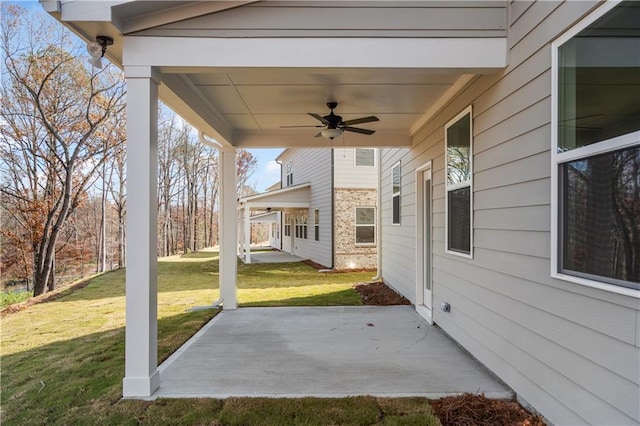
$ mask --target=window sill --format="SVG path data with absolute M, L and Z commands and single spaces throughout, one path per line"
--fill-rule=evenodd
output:
M 473 257 L 472 253 L 467 254 L 467 253 L 460 252 L 451 250 L 445 249 L 445 253 L 448 254 L 469 259 L 473 259 Z
M 640 299 L 640 290 L 623 287 L 612 284 L 596 281 L 560 273 L 552 273 L 551 277 L 556 279 L 590 287 L 605 291 L 635 298 Z

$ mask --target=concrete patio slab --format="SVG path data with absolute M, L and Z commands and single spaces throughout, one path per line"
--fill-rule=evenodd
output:
M 514 394 L 459 347 L 438 328 L 430 325 L 409 306 L 383 307 L 244 308 L 220 313 L 160 367 L 160 387 L 153 397 L 204 397 L 223 398 L 235 396 L 298 397 L 304 396 L 335 397 L 358 395 L 391 396 L 422 396 L 434 398 L 466 392 L 483 392 L 487 397 L 508 398 Z
M 298 262 L 304 260 L 303 258 L 281 251 L 274 250 L 272 251 L 267 251 L 251 252 L 251 263 L 281 263 Z M 244 262 L 243 256 L 239 256 L 242 261 Z

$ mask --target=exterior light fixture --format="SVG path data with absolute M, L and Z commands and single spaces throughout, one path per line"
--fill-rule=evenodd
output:
M 103 68 L 102 60 L 101 59 L 104 55 L 106 51 L 108 46 L 113 44 L 113 38 L 106 36 L 97 36 L 95 42 L 87 43 L 87 51 L 91 57 L 88 61 L 91 65 L 99 69 Z
M 343 132 L 341 129 L 333 128 L 326 128 L 328 129 L 323 129 L 320 134 L 324 137 L 332 140 L 337 137 L 341 136 Z

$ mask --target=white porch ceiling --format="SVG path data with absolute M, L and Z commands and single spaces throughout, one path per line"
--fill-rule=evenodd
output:
M 506 45 L 502 25 L 505 1 L 439 2 L 420 1 L 388 2 L 347 1 L 343 2 L 167 1 L 102 1 L 100 9 L 88 2 L 63 2 L 59 19 L 88 41 L 98 35 L 109 35 L 116 41 L 107 52 L 108 59 L 121 68 L 144 66 L 156 66 L 162 75 L 160 94 L 163 101 L 194 126 L 223 143 L 243 147 L 331 146 L 332 142 L 316 135 L 320 130 L 312 127 L 286 128 L 282 126 L 314 126 L 320 123 L 307 113 L 328 114 L 327 101 L 339 102 L 335 112 L 346 120 L 375 114 L 380 121 L 355 126 L 377 131 L 370 136 L 346 132 L 339 142 L 348 146 L 407 146 L 411 144 L 411 135 L 456 89 L 470 81 L 473 75 L 496 72 L 506 66 Z M 319 27 L 318 10 L 326 12 L 326 4 L 342 8 L 343 13 L 368 13 L 369 24 L 358 23 L 362 37 L 334 36 Z M 421 29 L 402 27 L 402 20 L 386 19 L 394 10 L 404 16 L 416 14 L 430 21 Z M 280 30 L 277 37 L 259 34 L 273 34 L 273 26 L 289 22 L 280 13 L 295 10 L 291 16 L 306 17 L 307 22 Z M 233 32 L 247 34 L 243 37 L 216 36 L 220 23 L 234 22 Z M 395 36 L 385 36 L 385 32 L 393 28 Z M 208 36 L 203 35 L 202 25 L 207 26 Z M 46 6 L 53 7 L 54 2 L 43 2 Z M 443 31 L 453 34 L 443 37 Z
M 277 131 L 290 134 L 297 133 L 302 129 L 281 128 L 284 126 L 313 126 L 321 124 L 306 113 L 328 114 L 327 101 L 338 101 L 338 106 L 334 112 L 347 120 L 375 114 L 381 121 L 359 125 L 377 131 L 403 131 L 408 134 L 408 129 L 424 114 L 426 110 L 452 86 L 462 74 L 448 74 L 426 73 L 422 70 L 379 69 L 347 69 L 253 68 L 252 69 L 212 70 L 183 74 L 203 97 L 215 108 L 234 131 Z M 306 132 L 314 135 L 318 133 L 318 129 L 308 128 Z

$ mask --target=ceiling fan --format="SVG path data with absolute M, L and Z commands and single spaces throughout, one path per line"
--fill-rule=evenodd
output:
M 356 127 L 352 127 L 352 125 L 379 121 L 378 117 L 370 116 L 344 121 L 343 121 L 341 116 L 334 114 L 334 110 L 338 104 L 337 102 L 327 102 L 327 106 L 330 110 L 329 114 L 324 116 L 314 113 L 307 113 L 309 115 L 322 123 L 322 125 L 308 126 L 281 126 L 281 128 L 304 127 L 324 128 L 315 136 L 320 138 L 320 136 L 332 139 L 341 135 L 345 131 L 369 135 L 375 133 L 375 131 Z

